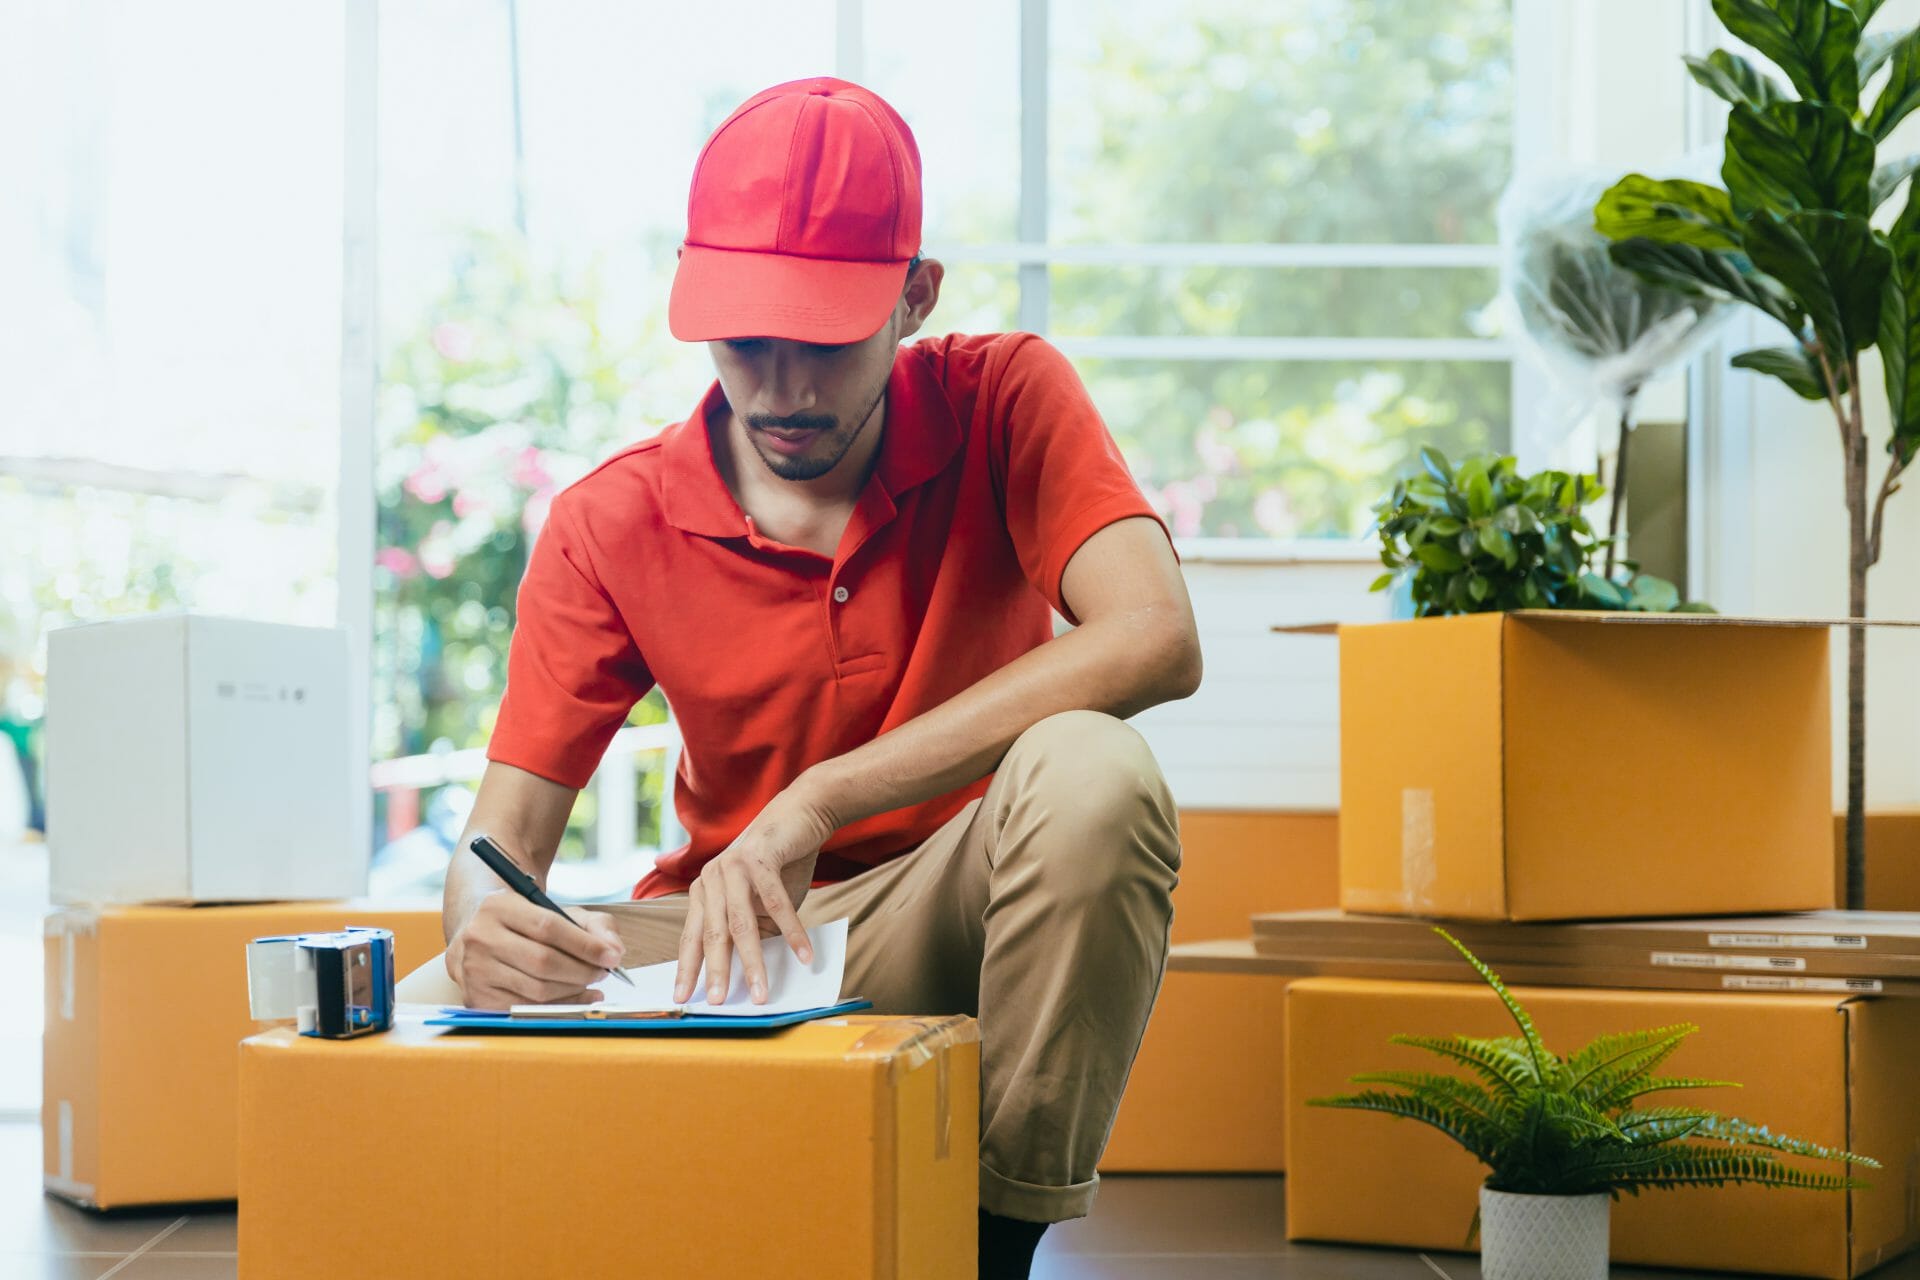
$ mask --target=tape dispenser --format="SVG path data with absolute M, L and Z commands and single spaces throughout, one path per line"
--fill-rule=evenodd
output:
M 250 1010 L 255 1020 L 295 1019 L 299 1034 L 324 1038 L 351 1038 L 392 1028 L 395 984 L 392 931 L 386 928 L 350 927 L 337 932 L 288 935 L 255 939 L 247 945 Z

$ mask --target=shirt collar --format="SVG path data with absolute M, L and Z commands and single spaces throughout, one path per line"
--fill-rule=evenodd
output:
M 959 449 L 962 434 L 950 400 L 924 358 L 914 348 L 902 348 L 896 357 L 888 382 L 883 432 L 874 478 L 891 498 L 940 474 Z M 668 523 L 687 532 L 715 537 L 746 537 L 748 532 L 745 516 L 720 474 L 713 454 L 709 428 L 710 417 L 726 402 L 716 379 L 691 417 L 663 433 L 663 513 Z

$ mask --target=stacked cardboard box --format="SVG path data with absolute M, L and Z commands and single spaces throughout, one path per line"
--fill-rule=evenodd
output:
M 147 1204 L 233 1199 L 237 1192 L 238 1045 L 262 1028 L 249 1015 L 245 943 L 255 937 L 366 925 L 392 929 L 398 966 L 425 963 L 443 946 L 438 903 L 334 902 L 235 906 L 72 908 L 57 912 L 46 921 L 43 1063 L 43 1184 L 47 1190 L 86 1207 L 108 1209 Z
M 358 902 L 368 880 L 365 841 L 355 830 L 355 797 L 366 785 L 352 770 L 344 632 L 172 613 L 64 628 L 49 635 L 47 751 L 50 884 L 58 910 L 46 920 L 43 1128 L 46 1189 L 92 1208 L 233 1198 L 237 1187 L 238 1043 L 260 1029 L 249 1015 L 245 945 L 253 937 L 372 924 L 394 930 L 397 964 L 420 964 L 442 945 L 437 904 Z
M 1615 1257 L 1622 1261 L 1843 1278 L 1886 1260 L 1920 1240 L 1906 1173 L 1920 1161 L 1920 1112 L 1893 1083 L 1920 1036 L 1920 1002 L 1871 999 L 1920 985 L 1920 930 L 1912 920 L 1769 919 L 1834 907 L 1828 626 L 1726 618 L 1520 613 L 1341 628 L 1340 906 L 1346 911 L 1266 915 L 1248 939 L 1177 946 L 1170 969 L 1289 980 L 1287 1042 L 1288 1229 L 1292 1238 L 1460 1249 L 1483 1171 L 1424 1128 L 1348 1111 L 1308 1110 L 1306 1099 L 1343 1091 L 1354 1073 L 1420 1067 L 1387 1041 L 1392 1032 L 1498 1034 L 1504 1011 L 1429 927 L 1442 918 L 1519 987 L 1553 1045 L 1570 1051 L 1596 1034 L 1691 1021 L 1703 1028 L 1670 1064 L 1679 1073 L 1741 1080 L 1748 1088 L 1722 1107 L 1826 1144 L 1868 1151 L 1894 1171 L 1889 1188 L 1843 1195 L 1694 1191 L 1638 1200 L 1615 1217 Z M 1752 916 L 1724 932 L 1774 936 L 1715 942 L 1712 925 L 1543 924 L 1539 922 Z

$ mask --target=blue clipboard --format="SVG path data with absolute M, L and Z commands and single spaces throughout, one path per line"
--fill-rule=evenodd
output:
M 455 1011 L 423 1020 L 423 1025 L 465 1030 L 498 1031 L 539 1034 L 559 1031 L 604 1034 L 672 1034 L 697 1032 L 769 1030 L 872 1008 L 870 999 L 854 999 L 821 1008 L 757 1016 L 691 1016 L 629 1019 L 549 1018 L 514 1018 L 500 1013 Z

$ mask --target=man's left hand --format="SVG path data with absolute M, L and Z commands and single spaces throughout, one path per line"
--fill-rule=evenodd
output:
M 810 886 L 820 847 L 838 826 L 821 805 L 810 799 L 799 783 L 776 796 L 725 851 L 707 863 L 689 891 L 689 907 L 680 943 L 673 999 L 683 1003 L 690 998 L 704 966 L 710 1004 L 724 1001 L 730 981 L 732 954 L 737 948 L 753 1003 L 765 1003 L 769 993 L 761 939 L 781 935 L 803 963 L 811 963 L 812 947 L 796 910 Z

